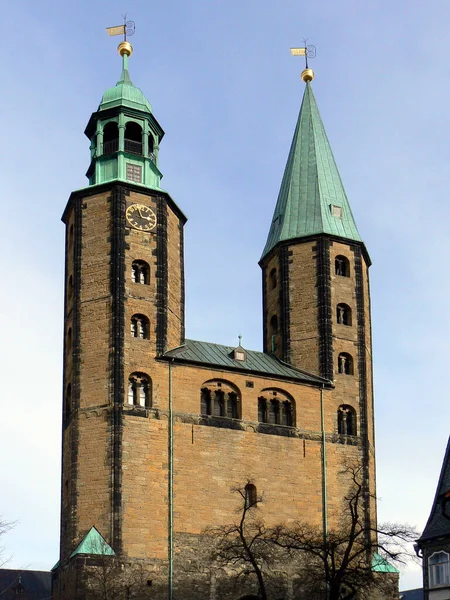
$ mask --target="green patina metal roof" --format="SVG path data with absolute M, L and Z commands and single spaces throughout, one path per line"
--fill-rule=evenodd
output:
M 109 555 L 114 556 L 115 554 L 114 550 L 109 545 L 97 529 L 93 526 L 70 556 L 71 558 L 79 554 L 98 555 Z
M 372 570 L 376 572 L 391 573 L 399 573 L 398 569 L 392 565 L 385 559 L 382 556 L 375 552 L 373 556 L 372 563 Z
M 271 251 L 279 242 L 323 233 L 357 241 L 361 241 L 351 210 L 315 100 L 310 83 L 307 82 L 301 107 L 283 178 L 266 245 L 263 252 L 263 257 Z M 333 207 L 338 207 L 334 212 L 341 212 L 341 216 L 334 216 Z
M 121 77 L 115 86 L 109 89 L 104 93 L 99 107 L 99 111 L 108 109 L 112 107 L 122 106 L 132 108 L 146 112 L 152 112 L 151 106 L 141 90 L 133 85 L 128 70 L 128 57 L 125 53 L 123 57 L 123 67 Z
M 186 339 L 184 345 L 165 353 L 164 358 L 171 358 L 184 363 L 205 365 L 227 370 L 238 371 L 297 380 L 313 384 L 330 384 L 328 380 L 295 368 L 280 360 L 274 355 L 245 349 L 246 358 L 242 361 L 234 358 L 234 352 L 235 348 L 218 344 Z

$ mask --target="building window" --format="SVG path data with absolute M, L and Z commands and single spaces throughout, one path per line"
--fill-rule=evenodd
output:
M 119 135 L 118 124 L 115 122 L 110 122 L 105 125 L 103 132 L 103 154 L 109 154 L 117 152 L 119 148 Z
M 342 219 L 342 207 L 335 205 L 330 205 L 330 208 L 332 216 Z
M 277 272 L 275 268 L 273 268 L 270 272 L 269 278 L 270 280 L 270 289 L 272 290 L 276 288 L 277 286 Z
M 201 391 L 201 414 L 211 415 L 212 413 L 211 398 L 211 390 L 207 388 L 202 388 Z
M 64 418 L 66 419 L 71 415 L 72 409 L 72 388 L 70 382 L 67 386 L 64 401 Z
M 132 337 L 143 339 L 149 339 L 149 330 L 150 330 L 148 317 L 140 314 L 132 315 L 131 322 L 131 333 Z
M 335 259 L 335 274 L 339 276 L 349 277 L 350 275 L 350 265 L 348 259 L 344 256 L 337 256 Z
M 270 335 L 272 336 L 278 333 L 278 319 L 276 315 L 273 315 L 270 320 Z
M 443 551 L 432 554 L 428 559 L 429 573 L 429 581 L 430 587 L 435 587 L 449 585 L 450 581 L 449 560 L 449 554 Z
M 67 332 L 67 344 L 66 348 L 67 352 L 70 352 L 72 349 L 72 329 L 70 326 Z
M 143 373 L 135 372 L 130 375 L 128 385 L 128 405 L 139 406 L 149 408 L 152 404 L 152 391 L 151 380 L 149 376 Z
M 345 304 L 341 303 L 337 305 L 337 323 L 340 324 L 344 325 L 349 326 L 352 324 L 351 314 L 351 310 L 349 306 Z
M 238 400 L 237 395 L 235 392 L 231 392 L 228 394 L 227 407 L 227 417 L 235 419 L 239 418 L 238 409 Z
M 268 421 L 267 410 L 267 401 L 265 398 L 261 397 L 258 400 L 258 421 L 261 422 L 265 423 Z
M 280 390 L 271 389 L 263 390 L 262 394 L 258 399 L 258 421 L 261 423 L 267 423 L 277 425 L 289 426 L 290 427 L 295 426 L 295 402 L 288 394 Z
M 130 163 L 126 163 L 126 179 L 137 183 L 141 183 L 142 181 L 142 167 L 141 165 L 137 165 Z
M 135 260 L 132 264 L 131 276 L 132 282 L 142 284 L 148 285 L 150 281 L 150 270 L 149 266 L 146 262 L 139 260 Z
M 347 353 L 340 353 L 338 356 L 338 373 L 340 374 L 353 375 L 353 359 L 351 355 Z
M 200 406 L 201 414 L 218 417 L 226 417 L 232 419 L 237 419 L 241 418 L 241 398 L 239 390 L 234 386 L 226 381 L 218 380 L 209 380 L 201 387 Z
M 125 131 L 124 148 L 125 152 L 141 155 L 142 153 L 142 129 L 140 125 L 134 122 L 126 122 Z M 127 179 L 132 179 L 128 175 L 127 171 Z
M 68 280 L 68 302 L 71 302 L 73 295 L 73 277 L 71 274 Z
M 258 501 L 257 494 L 257 489 L 255 485 L 251 483 L 248 483 L 245 487 L 245 504 L 246 508 L 249 508 L 257 505 Z
M 345 405 L 341 405 L 338 409 L 337 417 L 338 429 L 338 433 L 341 435 L 357 436 L 356 421 L 356 412 L 351 406 Z

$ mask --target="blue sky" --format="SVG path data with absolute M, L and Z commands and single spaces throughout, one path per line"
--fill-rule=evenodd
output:
M 130 69 L 132 81 L 144 91 L 166 133 L 159 152 L 164 185 L 189 218 L 186 231 L 187 336 L 233 345 L 241 332 L 246 348 L 261 349 L 261 286 L 258 262 L 266 238 L 303 93 L 302 59 L 290 57 L 289 49 L 307 37 L 317 48 L 313 89 L 358 226 L 373 260 L 371 272 L 377 436 L 379 520 L 408 521 L 422 530 L 430 509 L 449 432 L 447 341 L 450 330 L 448 268 L 449 254 L 450 56 L 450 4 L 438 0 L 423 2 L 328 0 L 306 4 L 287 0 L 176 0 L 158 3 L 106 0 L 70 2 L 18 0 L 3 10 L 4 71 L 1 118 L 3 137 L 0 165 L 3 190 L 0 198 L 3 220 L 0 265 L 4 290 L 0 298 L 0 370 L 2 413 L 0 432 L 0 471 L 3 475 L 0 514 L 19 523 L 5 539 L 14 567 L 50 568 L 58 558 L 60 421 L 62 333 L 63 226 L 59 220 L 70 192 L 87 184 L 84 174 L 89 164 L 89 143 L 82 133 L 104 90 L 115 84 L 121 71 L 116 38 L 107 38 L 105 27 L 119 23 L 124 12 L 137 23 Z M 402 576 L 403 589 L 422 585 L 417 568 L 411 567 Z

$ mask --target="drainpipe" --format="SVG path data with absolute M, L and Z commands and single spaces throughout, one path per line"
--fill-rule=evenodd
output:
M 322 385 L 320 396 L 321 423 L 322 443 L 322 508 L 323 530 L 323 542 L 325 547 L 328 537 L 328 527 L 327 504 L 327 475 L 326 452 L 326 438 L 325 427 L 324 404 L 324 397 L 323 393 L 324 389 L 324 385 Z M 329 595 L 328 584 L 329 583 L 325 582 L 325 598 L 328 599 Z
M 168 550 L 169 572 L 169 592 L 168 596 L 169 600 L 172 600 L 173 596 L 173 409 L 172 404 L 173 400 L 172 381 L 172 371 L 173 359 L 169 363 L 169 412 L 168 435 L 168 510 Z

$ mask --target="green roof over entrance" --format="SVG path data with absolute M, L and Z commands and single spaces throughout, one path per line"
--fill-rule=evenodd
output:
M 299 115 L 284 174 L 266 245 L 262 256 L 267 255 L 279 242 L 323 233 L 356 241 L 361 241 L 351 210 L 312 90 L 311 84 L 307 82 Z
M 142 111 L 151 113 L 152 109 L 150 104 L 141 90 L 133 85 L 128 70 L 128 57 L 125 53 L 122 58 L 123 62 L 122 74 L 120 79 L 114 87 L 110 88 L 104 93 L 98 110 L 105 110 L 112 107 L 122 106 L 136 109 Z
M 105 540 L 98 530 L 93 526 L 70 556 L 71 558 L 79 554 L 98 555 L 109 555 L 114 556 L 115 552 Z
M 379 554 L 375 552 L 373 556 L 372 563 L 372 569 L 374 572 L 393 573 L 399 573 L 399 570 L 391 564 L 384 558 Z

